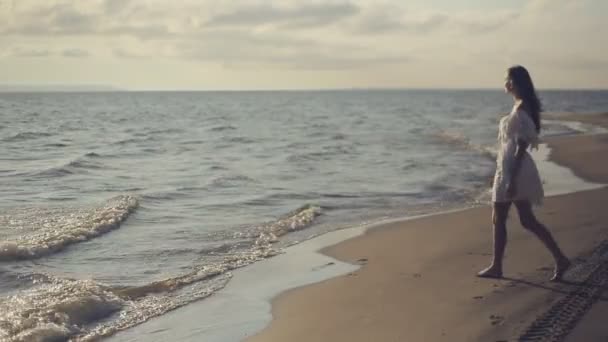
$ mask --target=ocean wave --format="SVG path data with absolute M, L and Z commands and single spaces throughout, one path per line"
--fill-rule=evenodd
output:
M 150 295 L 155 292 L 152 285 L 123 289 L 110 287 L 92 280 L 83 280 L 52 278 L 39 284 L 34 288 L 0 299 L 0 340 L 9 342 L 52 341 L 95 341 L 138 324 L 192 302 L 206 297 L 224 287 L 231 275 L 227 274 L 216 278 L 201 287 L 195 287 L 183 293 L 175 291 L 161 295 Z
M 258 227 L 259 235 L 256 239 L 255 244 L 259 246 L 268 245 L 277 241 L 278 238 L 290 232 L 301 230 L 311 225 L 317 216 L 318 217 L 322 212 L 321 207 L 313 205 L 307 204 L 295 210 L 276 221 L 265 224 Z
M 70 146 L 68 144 L 60 143 L 51 143 L 43 145 L 46 147 L 56 147 L 58 148 Z
M 230 232 L 224 232 L 221 237 L 215 235 L 215 238 L 226 239 L 229 243 L 219 245 L 214 248 L 205 250 L 205 258 L 193 266 L 191 271 L 181 275 L 149 283 L 141 286 L 115 287 L 110 290 L 120 298 L 131 303 L 129 307 L 121 312 L 119 321 L 106 324 L 102 327 L 93 330 L 86 336 L 106 336 L 118 331 L 132 326 L 176 308 L 201 299 L 224 287 L 227 282 L 231 277 L 230 271 L 276 255 L 281 252 L 272 246 L 282 236 L 291 232 L 300 230 L 310 226 L 321 213 L 321 209 L 313 205 L 305 205 L 275 220 L 242 231 L 238 233 Z
M 286 160 L 291 163 L 296 163 L 312 161 L 323 161 L 330 160 L 336 157 L 336 156 L 353 155 L 356 153 L 356 147 L 353 145 L 336 145 L 332 146 L 325 146 L 320 149 L 313 152 L 295 153 L 288 156 Z
M 450 145 L 451 146 L 455 146 L 465 150 L 476 152 L 488 158 L 495 159 L 497 154 L 497 149 L 493 146 L 487 146 L 476 144 L 471 142 L 469 138 L 460 133 L 449 131 L 443 130 L 435 136 L 442 142 Z
M 53 135 L 52 133 L 42 132 L 21 132 L 16 134 L 9 137 L 3 139 L 2 141 L 7 142 L 14 142 L 30 140 L 37 139 L 43 137 L 48 137 Z
M 152 202 L 159 202 L 178 199 L 179 198 L 184 196 L 185 195 L 183 191 L 177 190 L 172 191 L 158 192 L 143 194 L 139 196 L 144 200 Z
M 77 173 L 82 172 L 89 170 L 101 169 L 105 166 L 99 162 L 92 160 L 101 156 L 95 153 L 87 153 L 82 157 L 80 157 L 74 160 L 72 160 L 61 166 L 48 168 L 43 170 L 39 170 L 31 173 L 30 175 L 34 177 L 44 177 L 53 178 L 66 176 Z
M 167 129 L 163 129 L 153 130 L 149 132 L 145 133 L 144 132 L 144 136 L 150 134 L 148 135 L 153 135 L 172 134 L 181 134 L 185 132 L 185 130 L 181 128 L 165 128 Z
M 240 186 L 244 184 L 247 184 L 255 182 L 255 180 L 245 175 L 240 175 L 229 175 L 219 176 L 214 178 L 210 180 L 209 185 L 214 188 L 227 188 Z
M 236 127 L 235 127 L 231 125 L 220 125 L 222 126 L 217 126 L 210 128 L 210 131 L 220 132 L 223 131 L 232 130 L 236 130 Z
M 101 164 L 83 159 L 79 159 L 71 161 L 65 166 L 76 169 L 80 168 L 85 169 L 98 169 L 102 168 Z M 86 157 L 94 157 L 94 155 L 88 155 L 87 153 Z
M 0 225 L 9 231 L 16 232 L 17 235 L 0 242 L 0 261 L 33 259 L 61 251 L 68 246 L 79 242 L 86 241 L 118 228 L 123 221 L 138 207 L 138 200 L 132 196 L 122 195 L 110 199 L 101 206 L 87 209 L 62 208 L 56 209 L 47 209 L 33 208 L 14 211 L 0 216 Z
M 74 172 L 67 167 L 52 167 L 54 168 L 50 168 L 43 170 L 31 173 L 30 175 L 34 177 L 51 178 L 57 178 L 72 175 Z
M 40 285 L 34 289 L 25 291 L 8 297 L 0 302 L 0 338 L 4 341 L 12 342 L 39 341 L 65 341 L 72 337 L 83 334 L 85 325 L 106 317 L 119 310 L 124 306 L 126 302 L 107 288 L 92 281 L 54 279 L 49 282 Z
M 251 228 L 241 233 L 225 232 L 223 237 L 233 243 L 217 246 L 212 253 L 206 249 L 205 255 L 213 254 L 213 258 L 195 263 L 188 273 L 138 286 L 107 286 L 91 280 L 58 279 L 53 277 L 39 278 L 37 286 L 0 300 L 0 339 L 8 341 L 52 341 L 61 340 L 82 341 L 94 341 L 139 324 L 177 308 L 207 297 L 224 287 L 232 276 L 230 271 L 275 255 L 281 252 L 271 247 L 277 238 L 290 232 L 309 227 L 321 212 L 321 208 L 311 205 L 305 205 L 276 220 Z M 235 245 L 235 239 L 241 243 Z
M 238 137 L 234 137 L 227 139 L 227 142 L 235 144 L 251 144 L 256 142 L 255 140 L 245 137 L 240 136 Z
M 93 152 L 89 152 L 84 155 L 84 156 L 90 158 L 98 158 L 102 156 L 97 153 Z
M 146 134 L 140 138 L 136 138 L 134 137 L 120 140 L 112 143 L 112 145 L 124 146 L 127 145 L 134 144 L 138 144 L 147 142 L 154 141 L 155 138 Z

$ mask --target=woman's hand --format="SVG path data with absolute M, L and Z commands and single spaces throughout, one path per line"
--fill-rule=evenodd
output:
M 512 181 L 507 184 L 506 192 L 507 198 L 513 199 L 517 194 L 517 188 L 515 182 Z

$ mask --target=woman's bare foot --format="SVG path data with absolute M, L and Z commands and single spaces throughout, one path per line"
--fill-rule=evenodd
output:
M 478 278 L 479 277 L 486 278 L 502 278 L 502 268 L 494 265 L 492 265 L 477 273 Z
M 554 270 L 554 274 L 552 278 L 551 277 L 551 281 L 561 281 L 563 275 L 571 265 L 571 263 L 569 259 L 565 257 L 557 263 Z

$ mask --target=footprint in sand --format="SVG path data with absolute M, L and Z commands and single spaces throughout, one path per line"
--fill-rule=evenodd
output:
M 362 265 L 367 263 L 368 261 L 368 259 L 366 258 L 361 258 L 356 261 L 357 263 Z
M 501 324 L 504 320 L 504 318 L 503 316 L 495 315 L 490 315 L 489 317 L 492 325 L 497 325 Z
M 322 269 L 329 266 L 335 265 L 335 263 L 333 262 L 329 262 L 325 264 L 320 266 L 313 267 L 312 270 L 315 271 Z

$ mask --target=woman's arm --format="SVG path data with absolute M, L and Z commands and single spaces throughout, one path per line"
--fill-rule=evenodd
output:
M 511 175 L 510 179 L 508 183 L 507 192 L 508 197 L 514 197 L 516 194 L 516 188 L 517 190 L 516 184 L 517 176 L 521 168 L 521 165 L 526 151 L 528 147 L 528 143 L 522 140 L 518 140 L 513 168 L 511 171 Z

